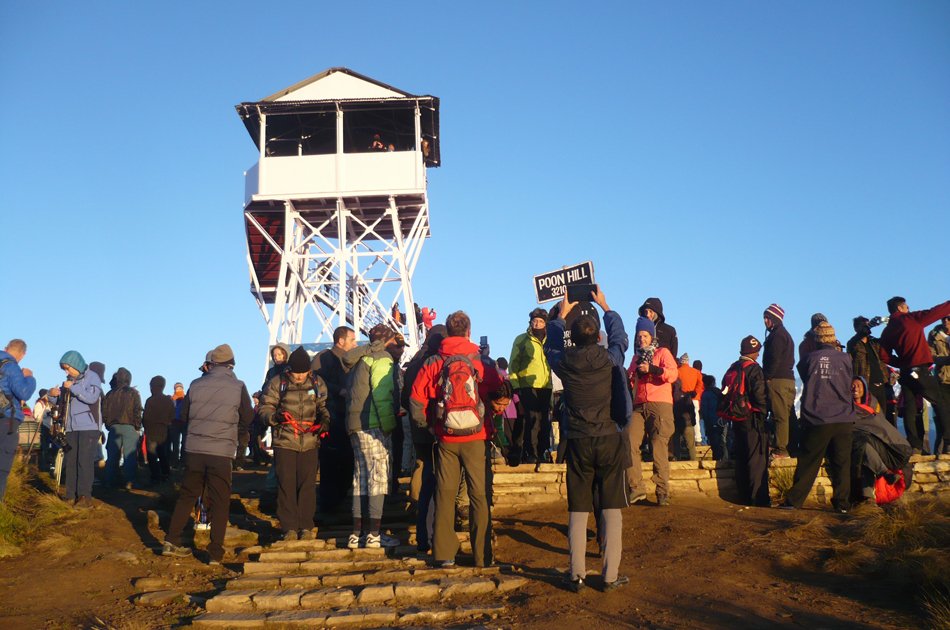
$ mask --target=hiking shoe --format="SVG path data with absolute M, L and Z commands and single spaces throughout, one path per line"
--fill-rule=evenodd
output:
M 162 546 L 161 555 L 165 556 L 180 557 L 188 557 L 192 555 L 191 550 L 185 547 L 175 545 L 167 541 L 165 541 Z
M 574 593 L 578 593 L 582 591 L 586 586 L 584 579 L 579 577 L 575 579 L 570 579 L 565 580 L 565 585 L 568 590 Z
M 300 540 L 297 531 L 293 530 L 289 530 L 283 534 L 282 539 L 284 541 L 295 541 Z
M 361 547 L 361 537 L 359 533 L 351 533 L 348 538 L 347 545 L 347 549 L 357 549 Z
M 629 504 L 632 505 L 644 500 L 647 498 L 647 494 L 644 492 L 633 493 L 629 501 Z
M 383 547 L 388 548 L 396 547 L 400 544 L 399 540 L 386 534 L 376 533 L 367 533 L 365 539 L 365 548 L 374 549 Z
M 311 529 L 303 529 L 299 531 L 299 540 L 304 541 L 310 541 L 316 538 L 315 532 Z
M 435 566 L 438 568 L 453 568 L 457 565 L 454 559 L 451 560 L 435 561 Z
M 617 579 L 612 582 L 605 582 L 603 587 L 603 591 L 606 592 L 612 591 L 622 586 L 629 584 L 629 577 L 625 576 L 618 576 Z
M 779 509 L 791 511 L 798 508 L 787 499 L 779 505 Z
M 671 501 L 669 495 L 657 495 L 657 505 L 661 507 L 671 506 Z

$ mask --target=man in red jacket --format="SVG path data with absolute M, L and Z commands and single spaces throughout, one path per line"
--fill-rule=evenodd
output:
M 911 312 L 904 298 L 896 296 L 887 301 L 890 319 L 881 336 L 880 343 L 884 354 L 883 359 L 900 370 L 900 383 L 904 392 L 904 414 L 907 437 L 916 455 L 922 451 L 923 441 L 914 422 L 907 422 L 917 416 L 917 396 L 930 401 L 936 411 L 945 436 L 950 434 L 950 403 L 936 378 L 929 369 L 935 360 L 924 334 L 924 327 L 950 315 L 950 300 L 927 310 Z M 950 445 L 944 444 L 943 454 L 950 454 Z
M 435 475 L 436 479 L 433 560 L 437 566 L 449 567 L 454 565 L 459 546 L 454 527 L 455 501 L 464 468 L 470 504 L 471 539 L 475 565 L 482 568 L 492 562 L 487 476 L 490 439 L 493 426 L 484 422 L 484 399 L 501 385 L 501 379 L 494 365 L 484 363 L 478 346 L 470 341 L 471 325 L 469 317 L 461 310 L 449 315 L 446 321 L 447 336 L 441 343 L 439 353 L 428 358 L 420 369 L 413 383 L 410 403 L 412 419 L 421 428 L 428 428 L 438 441 L 435 451 Z

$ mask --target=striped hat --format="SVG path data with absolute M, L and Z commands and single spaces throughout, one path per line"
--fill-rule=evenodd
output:
M 783 321 L 785 312 L 784 309 L 777 304 L 773 303 L 765 310 L 764 315 L 771 316 L 775 318 L 779 321 Z

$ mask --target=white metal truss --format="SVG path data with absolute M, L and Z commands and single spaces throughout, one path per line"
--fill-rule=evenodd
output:
M 250 228 L 258 231 L 265 241 L 280 257 L 280 270 L 272 304 L 267 301 L 248 252 L 248 260 L 253 292 L 269 330 L 269 343 L 301 344 L 305 335 L 317 342 L 331 342 L 333 329 L 344 324 L 366 335 L 375 324 L 386 323 L 405 333 L 408 348 L 405 356 L 411 356 L 420 345 L 419 322 L 416 321 L 411 281 L 425 238 L 430 234 L 427 198 L 409 207 L 400 207 L 395 197 L 390 196 L 387 209 L 367 220 L 358 208 L 348 208 L 342 198 L 337 199 L 335 210 L 310 213 L 299 211 L 291 200 L 285 200 L 283 248 L 274 240 L 249 211 L 244 212 Z M 392 316 L 392 307 L 399 303 L 405 325 L 397 326 Z M 311 312 L 317 321 L 305 333 L 304 323 Z

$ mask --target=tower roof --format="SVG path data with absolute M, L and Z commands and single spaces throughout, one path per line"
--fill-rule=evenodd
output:
M 343 100 L 373 98 L 409 98 L 417 96 L 344 67 L 332 67 L 262 99 L 262 102 L 313 100 Z

